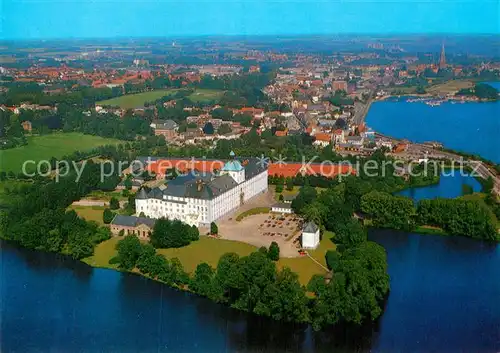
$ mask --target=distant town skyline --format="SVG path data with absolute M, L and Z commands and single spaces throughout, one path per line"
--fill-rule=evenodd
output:
M 310 34 L 365 33 L 397 34 L 418 33 L 500 33 L 498 19 L 500 8 L 499 2 L 490 0 L 466 1 L 439 0 L 433 1 L 402 0 L 396 1 L 345 0 L 334 2 L 303 0 L 291 2 L 283 0 L 266 1 L 262 0 L 221 0 L 214 2 L 203 0 L 194 1 L 160 0 L 139 1 L 97 0 L 93 1 L 71 0 L 65 2 L 46 0 L 3 0 L 1 39 L 104 38 L 123 37 L 189 36 L 202 35 L 306 35 Z

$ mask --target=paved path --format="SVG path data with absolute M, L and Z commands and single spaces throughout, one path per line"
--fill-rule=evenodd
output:
M 75 201 L 71 204 L 74 206 L 78 206 L 91 207 L 95 206 L 102 207 L 109 206 L 109 202 L 100 200 L 86 199 L 80 199 L 82 200 Z M 128 201 L 120 201 L 119 200 L 120 208 L 123 208 L 127 202 Z

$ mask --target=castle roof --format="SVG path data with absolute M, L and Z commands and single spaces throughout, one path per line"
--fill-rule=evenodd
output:
M 244 169 L 240 162 L 237 160 L 233 160 L 226 162 L 222 169 L 222 171 L 240 171 Z

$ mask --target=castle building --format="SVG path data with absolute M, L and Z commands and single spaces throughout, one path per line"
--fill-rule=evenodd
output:
M 198 172 L 192 171 L 168 181 L 164 185 L 154 188 L 148 193 L 143 189 L 137 194 L 135 202 L 137 215 L 142 213 L 146 216 L 152 218 L 159 218 L 178 219 L 190 225 L 201 226 L 206 226 L 241 206 L 251 198 L 267 191 L 268 185 L 268 175 L 267 166 L 256 158 L 241 160 L 236 158 L 231 151 L 231 159 L 224 164 L 220 171 L 208 172 Z

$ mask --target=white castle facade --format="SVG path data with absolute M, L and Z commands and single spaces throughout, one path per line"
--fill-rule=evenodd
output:
M 137 195 L 135 202 L 137 215 L 142 213 L 146 216 L 152 218 L 160 218 L 177 219 L 190 225 L 201 226 L 206 226 L 238 208 L 251 198 L 267 191 L 268 187 L 268 168 L 256 159 L 245 160 L 243 164 L 235 158 L 232 152 L 232 159 L 225 164 L 219 173 L 205 173 L 201 174 L 193 173 L 178 177 L 157 188 L 153 189 L 147 194 L 143 188 Z

